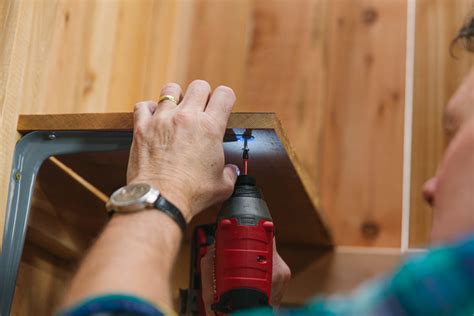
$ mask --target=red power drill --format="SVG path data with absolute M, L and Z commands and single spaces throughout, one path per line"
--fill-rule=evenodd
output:
M 247 175 L 240 175 L 237 180 L 233 194 L 230 199 L 225 202 L 218 216 L 215 237 L 215 288 L 213 310 L 217 312 L 228 313 L 238 310 L 255 307 L 269 306 L 271 292 L 274 225 L 266 204 L 253 178 Z
M 238 310 L 262 306 L 269 306 L 271 292 L 274 227 L 270 213 L 254 178 L 248 175 L 248 168 L 249 150 L 247 144 L 247 138 L 245 138 L 243 152 L 244 174 L 239 176 L 236 182 L 233 194 L 223 205 L 218 215 L 215 234 L 215 288 L 213 310 L 219 313 L 228 313 Z
M 182 312 L 190 312 L 194 315 L 205 315 L 201 294 L 200 281 L 200 259 L 206 254 L 208 246 L 215 240 L 215 260 L 214 273 L 215 281 L 213 310 L 218 314 L 225 314 L 248 308 L 269 306 L 272 281 L 273 247 L 274 227 L 270 213 L 254 178 L 248 175 L 248 152 L 247 139 L 245 139 L 243 148 L 244 170 L 243 175 L 238 176 L 232 196 L 224 203 L 217 217 L 216 225 L 203 225 L 196 228 L 193 242 L 190 289 L 187 293 L 183 291 L 186 302 L 182 302 Z

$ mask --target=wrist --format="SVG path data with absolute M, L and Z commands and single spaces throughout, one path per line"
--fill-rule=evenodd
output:
M 160 195 L 175 206 L 176 206 L 183 216 L 188 225 L 192 218 L 190 198 L 185 194 L 181 192 L 177 192 L 173 190 L 168 190 L 166 187 L 162 190 L 159 186 L 155 186 L 160 190 Z
M 186 191 L 179 188 L 179 185 L 173 184 L 173 182 L 162 180 L 153 180 L 147 179 L 139 178 L 129 182 L 129 184 L 134 183 L 145 183 L 150 185 L 154 188 L 160 191 L 160 195 L 177 207 L 185 219 L 187 224 L 192 220 L 191 194 L 186 193 Z
M 111 218 L 106 230 L 115 231 L 123 235 L 126 231 L 127 240 L 137 242 L 137 244 L 145 244 L 152 245 L 155 239 L 161 242 L 165 241 L 165 244 L 169 244 L 174 246 L 180 244 L 182 233 L 180 227 L 167 215 L 154 209 L 147 210 L 131 213 L 117 213 Z

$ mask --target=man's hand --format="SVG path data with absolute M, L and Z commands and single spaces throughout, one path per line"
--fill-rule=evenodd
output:
M 222 142 L 227 122 L 236 98 L 234 92 L 230 88 L 223 86 L 216 88 L 212 94 L 208 82 L 197 80 L 190 84 L 181 102 L 177 106 L 173 101 L 166 100 L 157 104 L 152 101 L 141 102 L 136 104 L 134 114 L 134 133 L 127 174 L 127 183 L 138 182 L 147 183 L 159 189 L 164 197 L 168 199 L 180 209 L 188 222 L 196 214 L 215 203 L 225 200 L 232 193 L 238 170 L 237 166 L 231 165 L 224 166 L 224 155 Z M 181 100 L 182 92 L 180 86 L 172 83 L 163 87 L 160 95 L 171 95 L 177 100 Z
M 274 238 L 273 247 L 273 252 L 272 283 L 270 303 L 272 307 L 279 307 L 287 285 L 291 277 L 291 272 L 287 264 L 283 260 L 278 253 L 276 247 L 275 239 Z M 214 300 L 214 280 L 213 276 L 215 252 L 215 246 L 210 246 L 207 253 L 201 260 L 201 281 L 203 302 L 206 310 L 206 315 L 215 315 L 211 308 Z
M 227 198 L 232 192 L 238 171 L 235 166 L 224 166 L 223 138 L 228 119 L 236 97 L 232 90 L 226 87 L 218 87 L 210 96 L 210 87 L 205 81 L 194 81 L 189 86 L 185 96 L 178 106 L 169 100 L 158 103 L 150 101 L 138 103 L 135 108 L 134 121 L 134 133 L 127 174 L 128 182 L 145 182 L 159 189 L 165 197 L 178 207 L 188 221 L 197 213 L 211 205 Z M 122 293 L 134 295 L 145 299 L 159 306 L 172 306 L 171 277 L 182 238 L 182 234 L 179 228 L 169 216 L 159 211 L 144 211 L 124 215 L 118 213 L 109 222 L 82 263 L 72 282 L 64 303 L 67 306 L 90 297 L 113 293 Z M 177 84 L 168 84 L 162 90 L 161 95 L 170 95 L 180 101 L 181 89 Z

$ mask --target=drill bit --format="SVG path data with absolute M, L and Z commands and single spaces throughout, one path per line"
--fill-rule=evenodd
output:
M 248 175 L 248 164 L 249 154 L 248 141 L 247 137 L 244 137 L 244 141 L 243 156 L 244 171 L 244 175 Z

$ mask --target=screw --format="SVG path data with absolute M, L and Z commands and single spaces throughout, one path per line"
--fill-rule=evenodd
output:
M 50 140 L 54 140 L 56 137 L 57 136 L 53 133 L 52 133 L 48 135 L 48 139 Z
M 19 182 L 21 178 L 21 174 L 20 171 L 17 171 L 15 174 L 15 179 L 18 183 Z

